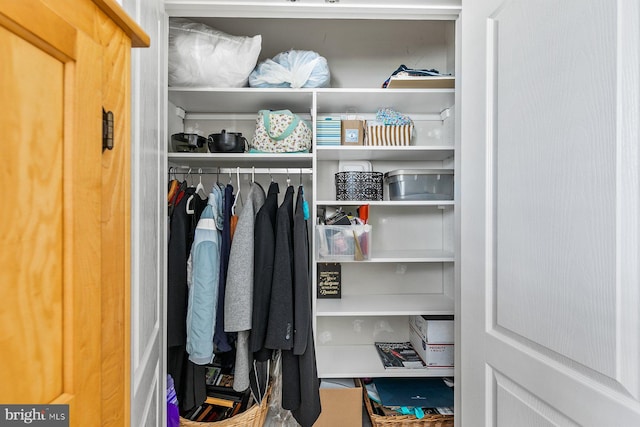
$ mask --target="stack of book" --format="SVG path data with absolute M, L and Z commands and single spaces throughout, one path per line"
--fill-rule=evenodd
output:
M 204 422 L 211 422 L 224 420 L 243 412 L 253 404 L 253 400 L 249 389 L 243 392 L 237 392 L 232 388 L 233 384 L 233 375 L 221 374 L 216 368 L 211 368 L 207 370 L 206 382 L 207 380 L 207 398 L 203 404 L 183 414 L 183 418 L 193 421 Z

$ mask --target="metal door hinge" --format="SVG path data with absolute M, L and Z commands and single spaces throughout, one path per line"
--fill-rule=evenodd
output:
M 102 114 L 103 112 L 102 129 L 103 127 L 102 143 L 102 148 L 103 152 L 108 149 L 108 150 L 112 150 L 114 141 L 113 138 L 113 129 L 114 117 L 113 112 L 109 111 L 105 111 L 103 107 Z

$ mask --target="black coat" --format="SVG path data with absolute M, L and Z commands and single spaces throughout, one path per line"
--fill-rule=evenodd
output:
M 302 185 L 298 189 L 294 219 L 293 245 L 294 249 L 294 290 L 295 324 L 293 357 L 297 359 L 298 378 L 299 384 L 297 391 L 300 395 L 299 404 L 292 412 L 298 423 L 303 427 L 310 427 L 315 423 L 321 412 L 321 405 L 319 391 L 320 381 L 318 377 L 311 319 L 311 286 L 309 256 L 309 245 L 307 223 L 304 216 L 303 204 L 304 200 Z M 283 364 L 283 383 L 285 368 Z
M 170 220 L 170 232 L 168 244 L 167 275 L 168 288 L 167 293 L 167 347 L 186 345 L 186 319 L 188 290 L 187 285 L 187 261 L 193 236 L 191 215 L 186 213 L 186 204 L 189 197 L 195 191 L 191 189 L 185 189 L 179 200 L 174 206 Z
M 195 195 L 195 188 L 191 187 L 187 188 L 185 183 L 182 189 L 182 195 L 177 195 L 174 199 L 179 199 L 171 210 L 169 228 L 170 232 L 168 246 L 167 275 L 168 286 L 167 305 L 167 347 L 180 346 L 186 345 L 186 320 L 188 293 L 187 280 L 187 263 L 194 237 L 195 230 L 198 220 L 208 202 Z M 190 208 L 194 209 L 194 214 L 187 214 L 187 202 L 191 196 L 195 196 L 191 200 Z
M 292 410 L 292 414 L 301 427 L 311 427 L 315 423 L 321 412 L 321 404 L 319 391 L 320 383 L 317 373 L 315 350 L 311 323 L 309 323 L 308 328 L 306 349 L 304 354 L 299 356 L 292 356 L 298 359 L 300 404 L 297 409 Z M 283 367 L 283 384 L 284 382 L 284 365 Z
M 294 296 L 294 354 L 301 355 L 305 353 L 307 347 L 309 335 L 312 331 L 311 324 L 311 285 L 309 255 L 309 247 L 307 221 L 305 219 L 303 207 L 304 201 L 304 193 L 303 186 L 299 186 L 296 202 L 293 230 L 294 272 L 293 278 Z
M 188 292 L 187 285 L 187 261 L 193 240 L 196 224 L 206 204 L 199 196 L 195 195 L 192 201 L 191 207 L 195 212 L 191 215 L 187 213 L 187 201 L 195 192 L 195 188 L 184 188 L 181 198 L 172 208 L 170 220 L 170 234 L 168 246 L 168 258 L 167 337 L 167 370 L 174 380 L 175 388 L 182 410 L 188 410 L 195 406 L 200 405 L 206 398 L 205 370 L 203 366 L 198 366 L 189 361 L 185 348 L 186 342 L 186 319 Z
M 275 250 L 272 290 L 267 332 L 265 340 L 265 347 L 272 349 L 291 350 L 293 347 L 294 321 L 293 280 L 293 209 L 294 187 L 288 186 L 283 201 L 277 211 Z
M 278 204 L 278 198 L 279 188 L 277 182 L 272 182 L 269 187 L 268 194 L 265 202 L 256 215 L 254 231 L 254 282 L 252 324 L 250 339 L 250 351 L 254 353 L 255 361 L 266 361 L 270 359 L 272 351 L 265 348 L 264 344 L 266 335 L 271 293 L 275 244 L 275 227 Z

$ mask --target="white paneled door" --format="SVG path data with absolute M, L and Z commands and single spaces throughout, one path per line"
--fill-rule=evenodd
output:
M 461 358 L 456 385 L 461 391 L 461 410 L 456 412 L 458 426 L 640 426 L 640 319 L 639 234 L 640 204 L 639 162 L 640 78 L 640 3 L 636 0 L 505 0 L 463 0 L 461 94 L 461 299 L 458 313 L 461 324 Z

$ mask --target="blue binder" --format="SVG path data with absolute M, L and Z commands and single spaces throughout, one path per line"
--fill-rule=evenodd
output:
M 442 378 L 375 378 L 374 382 L 380 398 L 381 402 L 384 406 L 397 407 L 419 407 L 423 408 L 450 407 L 454 407 L 454 389 L 446 385 Z

